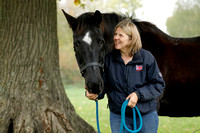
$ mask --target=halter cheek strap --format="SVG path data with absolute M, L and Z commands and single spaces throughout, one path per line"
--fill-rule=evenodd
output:
M 89 63 L 88 63 L 85 65 L 81 67 L 80 68 L 80 72 L 83 73 L 83 71 L 87 68 L 91 66 L 98 66 L 102 68 L 103 68 L 103 65 L 97 62 L 91 62 Z

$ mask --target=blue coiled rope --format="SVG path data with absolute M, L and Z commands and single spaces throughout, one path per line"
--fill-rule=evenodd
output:
M 128 104 L 129 100 L 126 100 L 123 104 L 121 108 L 121 120 L 120 133 L 122 133 L 124 129 L 130 132 L 131 133 L 136 133 L 140 131 L 142 127 L 142 117 L 140 113 L 138 108 L 137 107 L 136 105 L 132 110 L 133 110 L 133 130 L 131 130 L 126 126 L 125 119 L 125 115 L 126 107 Z M 100 133 L 99 119 L 98 110 L 98 100 L 95 100 L 96 104 L 96 115 L 97 127 L 98 133 Z M 137 130 L 136 118 L 136 114 L 135 109 L 137 112 L 139 117 L 140 123 L 140 125 L 138 129 Z
M 132 107 L 133 115 L 133 130 L 131 130 L 126 126 L 125 119 L 126 106 L 128 105 L 129 100 L 126 100 L 123 104 L 121 108 L 121 120 L 120 133 L 122 133 L 124 129 L 131 133 L 136 133 L 140 131 L 142 127 L 142 123 L 143 125 L 142 121 L 142 117 L 138 108 L 137 107 L 136 105 L 133 109 Z M 136 110 L 137 112 L 139 117 L 140 123 L 139 127 L 138 128 L 137 130 L 136 117 Z

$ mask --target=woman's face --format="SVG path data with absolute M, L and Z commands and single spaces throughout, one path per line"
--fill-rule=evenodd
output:
M 122 51 L 127 50 L 129 49 L 129 45 L 131 41 L 128 35 L 119 27 L 118 27 L 115 32 L 114 34 L 114 38 L 112 39 L 114 39 L 115 49 L 120 50 L 121 51 L 122 49 Z

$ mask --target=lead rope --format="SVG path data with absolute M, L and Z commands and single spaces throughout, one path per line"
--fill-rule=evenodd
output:
M 123 133 L 124 128 L 131 133 L 136 133 L 140 131 L 142 127 L 142 117 L 138 108 L 137 107 L 136 105 L 132 110 L 133 110 L 133 130 L 131 130 L 126 126 L 125 119 L 125 113 L 126 107 L 128 104 L 129 100 L 126 100 L 123 104 L 121 108 L 121 120 L 120 133 Z M 99 121 L 98 108 L 98 101 L 97 99 L 95 100 L 96 104 L 96 115 L 97 127 L 98 133 L 100 133 Z M 136 114 L 135 109 L 137 112 L 139 117 L 140 123 L 140 125 L 138 129 L 137 130 L 136 118 Z
M 142 121 L 142 117 L 138 108 L 137 107 L 136 105 L 133 109 L 132 107 L 133 115 L 133 130 L 131 130 L 126 126 L 125 119 L 126 106 L 128 105 L 129 100 L 126 100 L 123 104 L 121 108 L 121 120 L 120 133 L 124 133 L 123 132 L 124 129 L 131 133 L 136 133 L 140 131 L 142 127 L 142 123 L 143 125 Z M 139 117 L 140 123 L 140 125 L 138 129 L 137 130 L 136 117 L 136 110 L 137 112 Z
M 100 133 L 99 118 L 98 111 L 98 100 L 97 99 L 95 100 L 96 104 L 96 115 L 97 127 L 98 133 Z

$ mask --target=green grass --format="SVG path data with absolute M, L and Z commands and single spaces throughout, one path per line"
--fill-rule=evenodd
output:
M 65 88 L 67 95 L 74 106 L 77 114 L 82 117 L 82 118 L 96 129 L 97 129 L 96 124 L 96 106 L 95 102 L 87 99 L 84 95 L 85 90 L 84 87 L 73 86 L 67 85 Z M 167 117 L 159 116 L 159 124 L 158 133 L 200 133 L 200 117 L 180 117 L 182 118 Z M 110 129 L 109 118 L 109 110 L 107 107 L 107 100 L 105 97 L 104 99 L 99 101 L 99 116 L 100 128 L 102 133 L 111 133 Z

